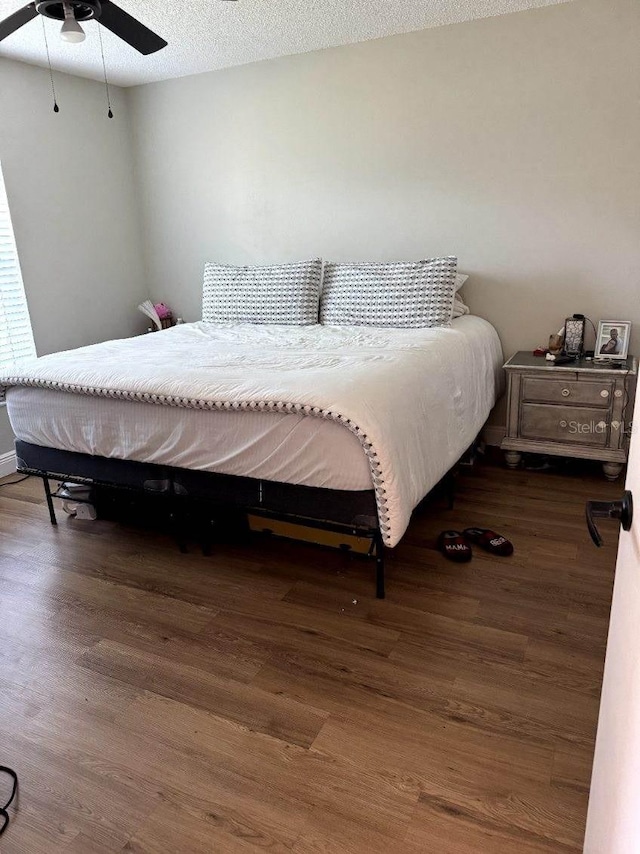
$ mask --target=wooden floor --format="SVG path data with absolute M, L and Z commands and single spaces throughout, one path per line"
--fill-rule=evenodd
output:
M 220 547 L 211 557 L 180 555 L 167 537 L 103 521 L 49 523 L 38 480 L 0 489 L 0 763 L 15 766 L 21 778 L 20 801 L 0 846 L 1 854 L 203 854 L 257 851 L 338 854 L 531 854 L 581 851 L 617 538 L 614 523 L 602 524 L 607 546 L 599 551 L 588 541 L 583 510 L 587 497 L 619 498 L 621 484 L 607 484 L 597 473 L 580 476 L 518 472 L 486 465 L 462 475 L 456 509 L 448 511 L 437 501 L 421 510 L 388 565 L 388 599 L 380 602 L 373 597 L 373 566 L 367 561 L 304 545 L 269 539 Z M 472 525 L 490 526 L 512 538 L 517 552 L 511 559 L 494 559 L 476 549 L 472 563 L 456 567 L 432 547 L 438 530 Z

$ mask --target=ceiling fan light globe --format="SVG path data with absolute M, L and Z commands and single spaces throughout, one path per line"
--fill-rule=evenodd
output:
M 66 19 L 62 25 L 60 33 L 62 39 L 71 43 L 79 43 L 85 40 L 86 36 L 81 26 L 74 20 Z

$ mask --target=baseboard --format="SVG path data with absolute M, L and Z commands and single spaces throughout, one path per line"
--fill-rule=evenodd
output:
M 0 478 L 15 474 L 16 470 L 16 455 L 14 451 L 3 454 L 0 454 Z
M 486 425 L 482 432 L 482 436 L 486 444 L 490 446 L 495 446 L 499 447 L 506 435 L 506 427 L 502 425 Z

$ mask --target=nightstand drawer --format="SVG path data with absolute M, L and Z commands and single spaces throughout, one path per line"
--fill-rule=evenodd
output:
M 560 442 L 598 447 L 606 447 L 609 437 L 609 425 L 604 413 L 599 409 L 591 407 L 567 407 L 523 402 L 521 411 L 520 436 L 525 439 Z
M 613 392 L 613 382 L 606 380 L 579 380 L 573 379 L 528 377 L 524 376 L 522 383 L 522 400 L 546 403 L 558 403 L 581 406 L 609 408 Z

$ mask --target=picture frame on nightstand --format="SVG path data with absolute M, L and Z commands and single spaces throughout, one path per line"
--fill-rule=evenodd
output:
M 631 326 L 631 321 L 599 320 L 594 356 L 594 361 L 625 361 L 628 355 Z

